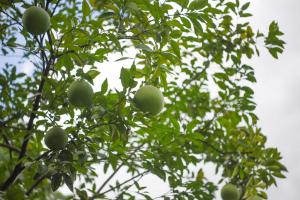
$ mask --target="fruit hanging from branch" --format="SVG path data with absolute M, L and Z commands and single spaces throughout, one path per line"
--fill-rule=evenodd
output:
M 235 185 L 231 184 L 227 184 L 222 188 L 221 192 L 221 196 L 223 200 L 238 200 L 240 195 L 239 196 L 239 191 L 237 187 Z
M 32 6 L 25 11 L 22 18 L 23 25 L 25 29 L 26 30 L 30 33 L 34 35 L 38 35 L 43 34 L 48 31 L 48 30 L 50 26 L 50 17 L 46 10 L 45 10 L 42 8 L 34 6 Z
M 63 129 L 57 126 L 56 126 L 52 128 L 45 134 L 44 141 L 47 147 L 52 150 L 58 150 L 63 149 L 66 145 L 68 141 L 68 139 L 67 135 Z
M 68 98 L 71 104 L 72 104 L 76 107 L 86 107 L 91 105 L 92 103 L 93 95 L 94 93 L 92 88 L 90 85 L 90 84 L 83 80 L 75 80 L 70 86 L 68 92 Z
M 159 113 L 160 113 L 164 106 L 164 97 L 161 91 L 157 88 L 151 85 L 147 85 L 140 88 L 139 89 L 136 93 L 133 100 L 137 108 L 146 113 L 150 113 L 151 115 L 155 115 Z

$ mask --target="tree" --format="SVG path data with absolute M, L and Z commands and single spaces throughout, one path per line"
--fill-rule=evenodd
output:
M 266 189 L 276 184 L 276 178 L 284 178 L 285 167 L 281 162 L 280 152 L 275 148 L 266 146 L 266 137 L 257 124 L 258 118 L 255 112 L 255 104 L 251 87 L 256 81 L 253 67 L 247 64 L 247 60 L 260 55 L 256 43 L 262 40 L 274 59 L 283 51 L 284 43 L 280 38 L 283 34 L 275 21 L 270 24 L 268 33 L 255 32 L 248 21 L 252 14 L 248 12 L 249 2 L 222 0 L 217 1 L 201 0 L 153 0 L 149 1 L 139 0 L 44 0 L 0 0 L 0 33 L 2 57 L 21 55 L 21 61 L 31 61 L 35 67 L 34 72 L 30 75 L 20 72 L 18 64 L 2 63 L 0 78 L 0 121 L 0 190 L 4 198 L 9 199 L 142 199 L 214 199 L 222 184 L 231 183 L 240 189 L 240 199 L 257 196 L 267 199 Z M 162 91 L 164 96 L 164 109 L 157 116 L 146 113 L 136 107 L 134 101 L 135 92 L 144 85 L 152 85 Z M 95 63 L 107 61 L 109 55 L 122 55 L 117 61 L 130 60 L 132 64 L 121 69 L 120 76 L 123 90 L 116 90 L 105 80 L 101 85 L 93 80 L 101 74 Z M 25 10 L 34 5 L 48 12 L 52 26 L 44 33 L 36 32 L 32 35 L 23 26 L 22 17 Z M 77 107 L 67 99 L 70 85 L 76 80 L 85 81 L 94 86 L 94 93 L 88 92 L 92 97 L 92 105 Z M 139 180 L 148 174 L 154 174 L 170 186 L 170 191 L 158 197 L 151 196 L 141 184 Z M 43 143 L 45 133 L 56 126 L 61 127 L 68 136 L 68 142 L 63 149 L 49 150 Z M 216 171 L 221 173 L 220 181 L 217 185 L 206 178 L 205 172 L 201 166 L 209 162 L 213 163 Z M 97 173 L 93 166 L 100 165 L 105 173 L 111 168 L 114 172 L 99 184 L 94 183 Z M 133 176 L 124 182 L 112 180 L 122 168 Z M 56 190 L 65 183 L 73 193 L 73 197 L 65 197 L 61 194 L 51 192 Z M 80 184 L 74 186 L 74 180 L 80 180 Z M 43 32 L 48 27 L 44 25 L 39 31 Z

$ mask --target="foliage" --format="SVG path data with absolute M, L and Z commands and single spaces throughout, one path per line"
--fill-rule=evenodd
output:
M 51 192 L 56 190 L 65 183 L 74 194 L 67 199 L 203 199 L 207 200 L 215 198 L 217 189 L 224 183 L 232 183 L 241 189 L 241 200 L 256 195 L 266 199 L 266 190 L 276 183 L 276 178 L 284 178 L 285 167 L 280 163 L 281 157 L 279 151 L 275 148 L 266 146 L 266 137 L 258 126 L 251 84 L 256 82 L 254 68 L 246 64 L 246 60 L 260 54 L 256 42 L 263 41 L 273 57 L 277 58 L 284 48 L 284 43 L 280 37 L 282 35 L 276 22 L 272 22 L 268 33 L 255 32 L 249 22 L 249 2 L 225 0 L 214 1 L 210 0 L 90 0 L 34 0 L 0 0 L 0 34 L 2 57 L 21 54 L 23 61 L 31 61 L 36 67 L 31 75 L 20 72 L 19 66 L 13 63 L 1 63 L 0 86 L 1 90 L 0 103 L 0 183 L 4 198 L 13 192 L 18 198 L 37 199 L 60 199 L 59 194 Z M 165 109 L 156 116 L 150 116 L 139 111 L 133 104 L 133 96 L 141 85 L 152 85 L 161 89 L 165 99 Z M 51 28 L 44 34 L 35 37 L 24 30 L 22 23 L 22 13 L 32 5 L 42 6 L 51 16 Z M 128 60 L 133 64 L 119 70 L 123 90 L 115 90 L 106 79 L 101 85 L 93 80 L 102 73 L 95 65 L 107 61 L 110 55 L 123 55 L 117 61 Z M 72 82 L 78 79 L 84 79 L 94 86 L 93 104 L 88 107 L 77 108 L 68 102 L 67 95 L 68 89 Z M 43 143 L 44 134 L 55 125 L 62 126 L 70 139 L 63 150 L 53 151 L 47 150 Z M 171 191 L 158 197 L 151 196 L 139 180 L 148 174 L 154 174 L 169 185 Z M 211 182 L 202 168 L 206 163 L 213 163 L 217 174 L 221 174 L 218 184 Z M 133 177 L 126 181 L 112 181 L 121 169 L 125 169 Z M 112 169 L 113 173 L 99 185 L 95 181 L 97 174 L 108 173 L 108 169 Z M 100 165 L 103 170 L 101 173 L 95 170 L 95 165 Z M 74 180 L 79 180 L 79 184 L 74 185 Z

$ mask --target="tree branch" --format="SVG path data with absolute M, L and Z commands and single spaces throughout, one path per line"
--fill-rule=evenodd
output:
M 11 16 L 1 8 L 0 7 L 0 12 L 4 13 L 7 17 L 11 19 L 15 22 L 22 27 L 23 27 L 23 24 L 15 18 Z
M 225 152 L 219 149 L 213 145 L 206 141 L 201 139 L 197 139 L 197 141 L 198 141 L 209 147 L 215 151 L 223 155 L 234 154 L 250 154 L 254 152 L 251 151 L 240 152 L 236 151 L 225 151 Z
M 115 170 L 104 182 L 99 188 L 96 192 L 96 193 L 100 193 L 101 191 L 107 184 L 116 174 L 124 165 L 125 164 L 125 160 L 122 161 L 122 162 Z M 144 144 L 145 146 L 145 143 L 140 144 L 138 147 L 135 148 L 135 149 L 128 157 L 126 160 L 132 159 L 131 158 Z M 97 195 L 93 195 L 95 196 L 91 197 L 91 199 L 95 199 Z
M 32 191 L 48 176 L 48 174 L 46 173 L 38 179 L 27 191 L 27 192 L 25 193 L 28 197 Z
M 131 178 L 121 183 L 116 186 L 109 189 L 98 195 L 103 195 L 113 190 L 117 187 L 119 187 L 135 179 L 140 176 L 142 176 L 148 173 L 149 173 L 150 170 L 149 170 L 139 173 Z
M 51 11 L 50 17 L 54 17 L 53 16 L 57 8 L 58 7 L 61 0 L 58 0 L 52 12 Z
M 1 144 L 0 142 L 0 147 L 3 147 L 15 152 L 20 153 L 21 151 L 21 150 L 15 147 L 8 144 Z
M 106 185 L 114 176 L 123 166 L 125 163 L 126 162 L 122 162 L 119 166 L 119 167 L 115 169 L 115 170 L 104 182 L 97 191 L 96 193 L 100 193 L 101 191 Z M 94 196 L 92 199 L 95 198 Z
M 8 144 L 2 144 L 1 142 L 0 147 L 1 147 L 9 149 L 9 150 L 14 152 L 19 153 L 22 151 L 16 147 L 12 146 Z M 25 155 L 31 162 L 33 160 L 29 155 L 25 154 Z
M 38 161 L 49 154 L 51 151 L 52 150 L 49 150 L 45 152 L 40 155 L 36 158 L 33 160 Z
M 53 64 L 55 58 L 54 57 L 52 53 L 54 51 L 50 51 L 50 57 L 51 58 L 47 59 L 47 63 L 46 67 L 43 72 L 41 80 L 37 93 L 38 94 L 35 98 L 33 105 L 32 111 L 27 125 L 27 129 L 28 131 L 32 130 L 34 124 L 34 120 L 36 117 L 36 112 L 38 111 L 40 102 L 41 101 L 43 89 L 46 81 L 46 77 L 48 76 L 50 69 Z M 15 167 L 13 171 L 7 180 L 1 185 L 0 190 L 0 191 L 4 191 L 15 181 L 18 176 L 25 168 L 22 162 L 19 162 Z M 20 161 L 26 154 L 27 145 L 28 145 L 31 133 L 28 133 L 24 136 L 20 154 L 18 158 Z M 50 31 L 47 31 L 48 40 L 50 44 L 51 47 L 52 45 L 52 40 L 50 35 Z M 41 50 L 44 56 L 46 57 L 46 55 L 43 49 L 43 47 Z

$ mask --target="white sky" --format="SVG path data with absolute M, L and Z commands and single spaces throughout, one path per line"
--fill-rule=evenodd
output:
M 254 15 L 252 19 L 254 24 L 258 27 L 263 27 L 267 28 L 269 23 L 274 19 L 279 23 L 280 27 L 285 34 L 284 39 L 287 43 L 284 53 L 277 61 L 273 59 L 265 52 L 257 59 L 252 60 L 253 65 L 255 65 L 256 74 L 258 81 L 254 88 L 255 94 L 255 100 L 258 105 L 256 112 L 260 118 L 259 122 L 263 130 L 268 137 L 268 145 L 277 147 L 282 152 L 283 160 L 289 171 L 287 175 L 287 179 L 278 182 L 278 188 L 271 188 L 268 192 L 270 200 L 299 200 L 300 164 L 299 160 L 300 148 L 299 144 L 300 140 L 299 132 L 300 126 L 300 91 L 298 87 L 300 86 L 300 32 L 300 26 L 299 22 L 300 18 L 300 0 L 253 0 L 251 8 Z

